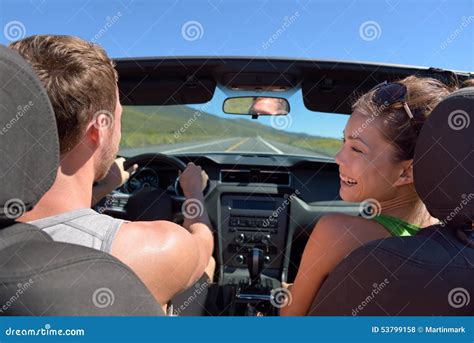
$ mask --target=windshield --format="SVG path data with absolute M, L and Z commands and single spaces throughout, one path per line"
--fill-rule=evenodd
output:
M 218 153 L 246 153 L 273 154 L 329 158 L 333 158 L 341 146 L 342 133 L 349 116 L 340 114 L 314 112 L 304 108 L 300 91 L 288 97 L 291 107 L 289 115 L 273 116 L 261 116 L 253 120 L 251 116 L 227 114 L 222 111 L 222 104 L 226 97 L 218 88 L 214 97 L 210 102 L 199 105 L 139 106 L 123 106 L 122 125 L 121 155 L 130 156 L 142 153 L 155 152 L 171 154 Z

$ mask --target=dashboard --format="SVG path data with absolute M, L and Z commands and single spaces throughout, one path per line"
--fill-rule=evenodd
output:
M 185 163 L 193 162 L 203 168 L 209 176 L 209 184 L 205 192 L 205 205 L 213 227 L 215 238 L 215 250 L 214 255 L 218 264 L 218 276 L 219 284 L 223 285 L 236 283 L 248 277 L 247 262 L 249 253 L 254 247 L 264 251 L 264 267 L 262 275 L 270 282 L 291 282 L 295 276 L 306 241 L 319 217 L 328 212 L 342 212 L 350 214 L 358 214 L 358 204 L 346 203 L 339 198 L 339 176 L 338 167 L 333 160 L 300 158 L 295 156 L 222 154 L 213 154 L 173 155 Z M 150 161 L 139 165 L 138 169 L 125 184 L 108 197 L 109 205 L 103 213 L 122 218 L 127 219 L 127 204 L 137 193 L 153 191 L 170 197 L 172 205 L 170 218 L 152 218 L 148 219 L 168 219 L 179 223 L 179 214 L 184 197 L 177 192 L 176 179 L 179 175 L 177 169 L 156 161 Z M 140 207 L 146 207 L 148 203 L 143 203 Z M 161 195 L 154 195 L 153 199 Z
M 123 189 L 126 193 L 132 194 L 144 188 L 149 187 L 159 188 L 160 184 L 159 179 L 160 181 L 159 174 L 158 176 L 159 171 L 148 167 L 146 167 L 138 170 L 130 177 L 128 181 L 124 184 Z

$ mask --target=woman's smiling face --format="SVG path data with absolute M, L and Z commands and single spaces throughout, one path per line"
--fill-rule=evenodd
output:
M 411 161 L 394 162 L 395 147 L 385 139 L 382 133 L 381 119 L 361 112 L 355 108 L 346 126 L 344 133 L 344 144 L 336 156 L 336 162 L 339 166 L 340 178 L 340 195 L 343 200 L 353 202 L 360 202 L 372 198 L 382 202 L 397 197 L 397 186 L 404 184 L 411 183 L 411 178 L 405 178 L 406 168 L 410 165 Z

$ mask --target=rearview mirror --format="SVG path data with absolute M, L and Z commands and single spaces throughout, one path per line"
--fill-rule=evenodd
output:
M 224 113 L 231 114 L 237 114 L 257 116 L 264 115 L 287 115 L 290 110 L 288 101 L 284 98 L 272 97 L 237 97 L 233 98 L 228 98 L 224 101 L 223 108 Z

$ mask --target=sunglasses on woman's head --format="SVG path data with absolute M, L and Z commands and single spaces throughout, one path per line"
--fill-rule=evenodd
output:
M 392 83 L 385 81 L 372 88 L 369 92 L 374 91 L 373 100 L 378 106 L 388 107 L 396 103 L 401 103 L 407 114 L 409 118 L 411 125 L 417 134 L 419 133 L 418 126 L 414 118 L 413 114 L 408 105 L 406 101 L 407 93 L 407 89 L 405 85 L 396 82 Z

